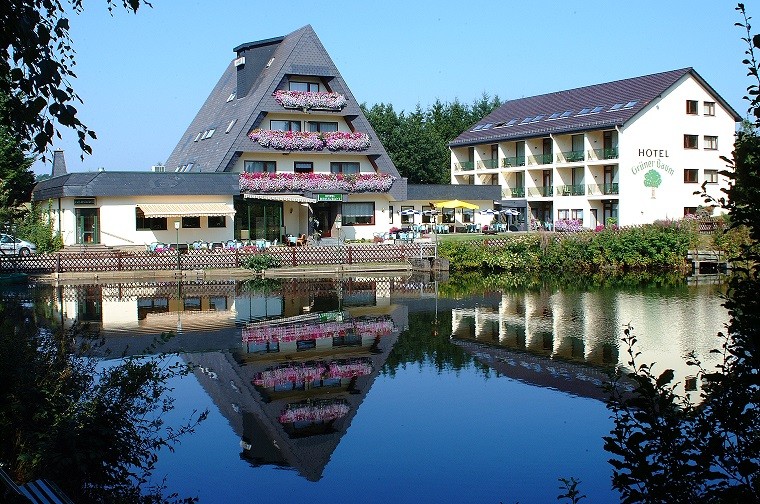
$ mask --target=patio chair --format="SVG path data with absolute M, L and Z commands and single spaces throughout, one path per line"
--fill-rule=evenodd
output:
M 296 240 L 295 245 L 298 246 L 305 246 L 307 242 L 307 238 L 305 234 L 301 234 Z

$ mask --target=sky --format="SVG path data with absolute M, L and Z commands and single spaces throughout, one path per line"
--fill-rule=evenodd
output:
M 71 35 L 76 53 L 74 88 L 85 102 L 78 106 L 80 119 L 99 135 L 91 144 L 94 154 L 82 156 L 74 135 L 61 129 L 63 137 L 52 148 L 64 150 L 68 171 L 107 171 L 146 170 L 160 161 L 164 163 L 234 55 L 232 49 L 243 43 L 285 35 L 310 23 L 357 100 L 366 104 L 391 103 L 396 111 L 411 111 L 418 105 L 424 109 L 437 100 L 471 103 L 485 93 L 508 100 L 692 66 L 742 117 L 746 115 L 745 89 L 751 82 L 742 63 L 745 49 L 735 2 L 724 0 L 615 1 L 605 0 L 471 0 L 466 2 L 414 0 L 333 0 L 329 2 L 238 0 L 153 0 L 134 15 L 118 9 L 110 16 L 104 0 L 85 1 L 85 12 L 71 17 Z M 50 160 L 34 164 L 36 174 L 51 173 Z M 745 2 L 750 12 L 760 18 L 760 5 Z

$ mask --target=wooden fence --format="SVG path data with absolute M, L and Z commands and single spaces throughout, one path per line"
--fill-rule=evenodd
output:
M 381 244 L 332 246 L 272 247 L 261 250 L 200 250 L 181 253 L 176 251 L 154 252 L 106 251 L 74 253 L 62 252 L 21 257 L 11 256 L 0 256 L 0 272 L 50 273 L 173 270 L 190 270 L 235 268 L 242 267 L 249 255 L 264 254 L 279 258 L 282 266 L 293 266 L 331 264 L 393 263 L 406 262 L 413 258 L 432 257 L 435 253 L 435 245 L 430 243 L 409 243 L 405 244 Z

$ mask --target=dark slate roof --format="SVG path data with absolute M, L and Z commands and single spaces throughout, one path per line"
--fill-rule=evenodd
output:
M 472 145 L 481 143 L 542 136 L 560 133 L 568 133 L 623 126 L 650 103 L 687 75 L 691 75 L 716 98 L 724 108 L 734 115 L 736 122 L 741 118 L 692 67 L 665 72 L 508 101 L 449 143 L 452 147 Z M 600 112 L 578 114 L 585 109 L 591 111 L 596 107 L 601 107 Z M 567 111 L 573 112 L 568 116 L 552 118 L 552 114 L 561 115 Z M 539 115 L 543 117 L 533 122 L 522 122 L 528 118 L 534 118 Z M 512 120 L 517 120 L 513 125 L 508 125 Z M 633 102 L 633 106 L 624 106 Z
M 285 110 L 273 98 L 274 91 L 286 87 L 288 75 L 308 75 L 321 77 L 333 91 L 343 94 L 349 103 L 339 112 L 319 112 L 345 118 L 358 131 L 370 135 L 371 147 L 357 154 L 367 155 L 381 173 L 387 173 L 396 177 L 400 176 L 376 134 L 360 109 L 359 103 L 354 97 L 311 26 L 307 25 L 286 36 L 243 44 L 235 48 L 237 57 L 245 56 L 245 63 L 236 67 L 233 61 L 229 63 L 222 76 L 178 143 L 166 163 L 168 171 L 192 163 L 192 171 L 209 172 L 230 170 L 242 152 L 273 152 L 273 149 L 263 148 L 247 136 L 250 131 L 261 124 L 268 112 Z M 328 155 L 336 159 L 346 155 L 356 156 L 357 152 L 318 152 L 308 151 L 308 155 Z M 215 128 L 212 138 L 195 141 L 197 134 Z M 229 133 L 224 132 L 234 120 Z M 236 93 L 235 99 L 228 100 L 232 93 Z
M 164 173 L 142 172 L 76 172 L 38 182 L 33 191 L 33 199 L 39 201 L 56 198 L 69 197 L 139 196 L 190 195 L 239 195 L 239 175 L 231 173 Z
M 427 200 L 431 202 L 458 199 L 465 201 L 472 200 L 488 200 L 501 201 L 501 186 L 497 185 L 433 184 L 407 184 L 407 200 Z

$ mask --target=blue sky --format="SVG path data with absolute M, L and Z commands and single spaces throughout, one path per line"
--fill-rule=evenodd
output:
M 91 154 L 82 160 L 74 136 L 65 132 L 53 147 L 65 150 L 68 171 L 120 170 L 147 170 L 153 163 L 165 161 L 233 56 L 232 48 L 242 43 L 284 35 L 311 23 L 357 100 L 368 104 L 391 103 L 397 111 L 414 109 L 418 103 L 424 108 L 436 100 L 471 102 L 486 92 L 506 100 L 692 66 L 744 117 L 747 106 L 742 99 L 750 82 L 742 63 L 744 49 L 734 2 L 724 0 L 616 1 L 603 0 L 462 1 L 334 0 L 328 2 L 236 0 L 151 0 L 154 8 L 143 8 L 134 16 L 118 10 L 110 17 L 102 0 L 91 0 L 82 15 L 72 16 L 71 33 L 77 53 L 76 80 L 72 83 L 85 104 L 78 106 L 82 120 L 99 134 Z M 36 173 L 50 173 L 50 164 L 35 163 Z M 747 2 L 748 8 L 760 21 L 760 9 Z

